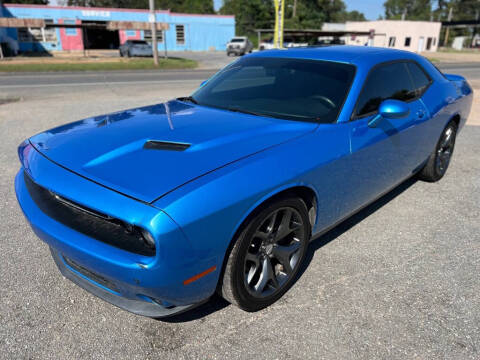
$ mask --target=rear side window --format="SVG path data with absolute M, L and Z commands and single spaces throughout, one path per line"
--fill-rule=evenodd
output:
M 356 112 L 356 117 L 361 117 L 376 112 L 381 102 L 387 99 L 394 99 L 404 101 L 412 100 L 417 96 L 409 74 L 407 70 L 406 63 L 402 62 L 396 62 L 379 66 L 372 71 L 368 77 L 360 95 L 357 105 Z
M 408 62 L 407 65 L 411 75 L 413 83 L 415 88 L 416 96 L 420 96 L 430 84 L 430 79 L 425 73 L 417 64 L 412 62 Z

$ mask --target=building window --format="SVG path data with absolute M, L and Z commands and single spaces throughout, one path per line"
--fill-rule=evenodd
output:
M 18 28 L 18 41 L 21 42 L 43 42 L 43 37 L 42 28 Z
M 176 43 L 179 44 L 185 44 L 185 36 L 184 25 L 176 25 Z
M 150 42 L 152 41 L 152 34 L 151 30 L 144 30 L 144 40 Z M 163 41 L 163 31 L 159 30 L 157 30 L 156 33 L 157 42 L 162 43 Z
M 129 37 L 133 37 L 136 36 L 137 33 L 136 30 L 126 30 L 125 33 L 125 35 Z
M 18 41 L 23 43 L 40 42 L 56 42 L 57 40 L 55 28 L 18 28 L 17 31 L 18 37 Z M 53 21 L 45 20 L 45 24 L 53 23 Z
M 426 51 L 431 50 L 432 43 L 432 39 L 433 38 L 429 37 L 427 39 L 426 50 L 428 50 Z
M 406 37 L 405 40 L 404 46 L 407 47 L 409 47 L 411 42 L 411 37 Z
M 66 28 L 65 30 L 65 34 L 68 36 L 77 36 L 77 28 Z M 75 25 L 76 23 L 76 21 L 74 20 L 64 20 L 64 24 L 71 25 Z
M 47 42 L 57 42 L 56 29 L 52 27 L 48 27 L 50 28 L 43 28 L 43 33 L 44 41 Z M 45 24 L 54 24 L 54 21 L 51 19 L 45 19 Z
M 389 40 L 388 47 L 395 47 L 395 43 L 396 37 L 390 37 Z
M 432 46 L 435 46 L 436 44 L 436 37 L 433 37 Z

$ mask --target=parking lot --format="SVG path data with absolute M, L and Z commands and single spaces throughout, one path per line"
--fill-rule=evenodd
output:
M 132 315 L 94 297 L 62 277 L 53 263 L 47 246 L 32 233 L 16 202 L 13 181 L 19 166 L 16 150 L 17 145 L 30 135 L 64 123 L 90 116 L 163 101 L 178 96 L 187 95 L 212 73 L 206 70 L 154 73 L 115 74 L 0 75 L 0 206 L 2 218 L 0 225 L 0 358 L 57 359 L 68 358 L 177 359 L 181 358 L 220 359 L 231 358 L 254 359 L 313 358 L 338 359 L 356 358 L 413 359 L 480 359 L 480 101 L 480 68 L 467 67 L 461 69 L 477 88 L 476 106 L 468 124 L 459 135 L 453 160 L 444 179 L 434 184 L 408 180 L 386 196 L 312 243 L 307 258 L 307 266 L 291 290 L 273 306 L 256 313 L 245 313 L 217 297 L 193 311 L 162 321 Z M 452 65 L 449 71 L 459 70 L 459 65 Z

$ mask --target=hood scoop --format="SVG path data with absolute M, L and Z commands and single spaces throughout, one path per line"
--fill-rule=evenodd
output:
M 192 144 L 177 142 L 165 141 L 153 140 L 149 140 L 147 141 L 146 141 L 143 147 L 144 149 L 153 150 L 159 150 L 180 151 L 184 151 L 189 148 Z

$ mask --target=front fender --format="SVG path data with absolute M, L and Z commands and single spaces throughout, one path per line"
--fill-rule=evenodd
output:
M 317 224 L 317 228 L 333 221 L 342 211 L 337 205 L 344 200 L 338 196 L 338 178 L 347 179 L 344 175 L 348 168 L 349 148 L 348 126 L 344 124 L 320 125 L 323 130 L 310 133 L 296 139 L 250 156 L 201 177 L 185 185 L 157 200 L 154 205 L 169 214 L 181 228 L 197 253 L 202 257 L 212 259 L 217 267 L 221 267 L 227 250 L 238 229 L 252 211 L 265 201 L 280 192 L 296 186 L 308 187 L 314 191 L 318 199 L 322 199 L 322 224 Z M 216 286 L 220 270 L 213 284 L 212 289 Z

